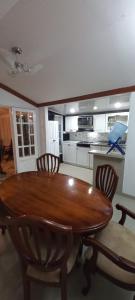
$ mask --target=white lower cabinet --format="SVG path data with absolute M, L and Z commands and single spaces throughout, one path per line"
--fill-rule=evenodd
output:
M 89 148 L 77 147 L 76 148 L 76 164 L 81 166 L 89 168 L 90 167 L 89 164 L 89 155 L 88 151 L 90 150 Z
M 67 141 L 69 142 L 63 142 L 63 161 L 67 163 L 69 163 L 80 166 L 88 168 L 93 169 L 94 160 L 94 156 L 93 153 L 89 153 L 90 150 L 96 150 L 98 151 L 107 153 L 109 146 L 93 145 L 90 146 L 90 148 L 82 147 L 78 147 L 75 142 L 71 141 Z
M 93 164 L 94 160 L 93 155 L 91 152 L 89 155 L 90 167 L 90 169 L 93 169 Z
M 63 161 L 69 163 L 76 164 L 76 144 L 68 142 L 69 143 L 63 143 Z

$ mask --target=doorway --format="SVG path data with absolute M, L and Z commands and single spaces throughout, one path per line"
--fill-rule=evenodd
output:
M 4 180 L 10 176 L 14 175 L 16 172 L 15 167 L 15 163 L 13 151 L 13 142 L 12 131 L 10 113 L 10 109 L 7 107 L 2 107 L 1 105 L 0 110 L 0 182 Z

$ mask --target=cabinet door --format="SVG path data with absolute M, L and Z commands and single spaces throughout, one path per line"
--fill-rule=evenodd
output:
M 94 115 L 94 131 L 101 132 L 106 132 L 106 114 L 101 114 L 97 115 Z
M 87 148 L 77 147 L 76 150 L 76 155 L 77 165 L 83 166 L 89 168 L 89 153 L 88 155 L 89 148 Z
M 93 168 L 94 157 L 92 153 L 89 154 L 90 164 L 90 169 L 94 169 Z
M 63 160 L 64 162 L 68 162 L 68 145 L 67 144 L 63 144 Z
M 66 162 L 76 164 L 76 145 L 72 145 L 71 143 L 67 143 L 63 144 L 63 161 Z
M 67 132 L 72 131 L 77 131 L 78 129 L 78 116 L 70 116 L 72 117 L 68 116 L 65 118 L 65 129 Z
M 109 132 L 113 126 L 114 126 L 115 122 L 120 122 L 126 125 L 128 125 L 129 112 L 120 112 L 118 113 L 111 113 L 106 115 L 106 131 L 108 131 Z

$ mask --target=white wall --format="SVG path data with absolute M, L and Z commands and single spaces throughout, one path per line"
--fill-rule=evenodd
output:
M 45 109 L 46 108 L 43 107 L 39 108 L 39 123 L 40 129 L 39 133 L 40 141 L 40 155 L 44 154 L 46 151 L 46 142 L 45 135 L 46 137 L 46 132 L 45 127 L 46 129 L 45 123 L 46 119 L 45 121 Z
M 127 146 L 125 158 L 124 178 L 123 183 L 123 192 L 132 196 L 135 196 L 135 93 L 132 93 L 131 96 L 130 101 L 130 105 L 129 122 L 128 127 Z
M 27 108 L 35 109 L 36 108 L 32 105 L 20 99 L 20 98 L 13 95 L 2 89 L 0 89 L 0 105 L 3 106 L 12 107 Z

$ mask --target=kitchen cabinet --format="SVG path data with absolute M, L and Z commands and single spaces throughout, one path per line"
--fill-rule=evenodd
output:
M 93 154 L 91 152 L 89 155 L 89 163 L 90 169 L 92 169 L 93 171 L 94 159 Z
M 106 114 L 106 130 L 107 132 L 110 131 L 113 126 L 116 122 L 120 122 L 126 125 L 128 125 L 129 112 L 121 112 L 117 113 L 112 113 Z
M 78 116 L 66 116 L 65 119 L 65 131 L 68 132 L 77 131 L 78 129 Z
M 93 118 L 94 127 L 94 131 L 99 132 L 106 132 L 106 114 L 101 114 L 97 115 L 94 115 Z
M 70 142 L 71 141 L 63 143 L 63 161 L 68 163 L 75 164 L 76 164 L 76 143 Z
M 93 116 L 94 120 L 94 131 L 99 132 L 109 132 L 114 124 L 116 123 L 114 122 L 120 122 L 126 124 L 124 125 L 128 125 L 129 112 L 117 112 L 119 113 L 115 113 L 103 114 L 95 115 Z
M 78 147 L 76 147 L 76 164 L 81 166 L 89 168 L 89 155 L 88 150 L 89 152 L 90 148 Z

